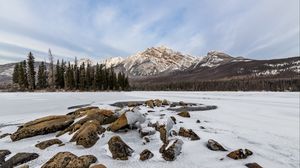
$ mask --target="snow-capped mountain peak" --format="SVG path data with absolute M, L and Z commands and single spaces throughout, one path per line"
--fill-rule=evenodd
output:
M 117 67 L 125 69 L 130 75 L 137 76 L 141 76 L 156 75 L 161 73 L 168 72 L 176 70 L 182 70 L 187 68 L 191 66 L 193 62 L 196 58 L 188 55 L 185 55 L 179 52 L 173 50 L 164 46 L 159 46 L 161 47 L 155 47 L 147 48 L 145 51 L 139 52 L 136 54 L 128 57 L 123 60 Z
M 121 63 L 124 59 L 125 58 L 119 57 L 112 57 L 107 59 L 106 59 L 102 61 L 101 60 L 101 64 L 105 64 L 107 68 L 108 67 L 113 67 Z

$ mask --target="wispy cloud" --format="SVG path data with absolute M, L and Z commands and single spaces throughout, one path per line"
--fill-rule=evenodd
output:
M 216 0 L 192 0 L 140 1 L 132 0 L 118 1 L 114 0 L 96 1 L 91 0 L 83 1 L 79 0 L 69 1 L 54 0 L 50 1 L 38 0 L 21 1 L 17 0 L 0 0 L 0 63 L 24 59 L 28 51 L 33 51 L 37 58 L 41 60 L 47 57 L 47 51 L 50 47 L 57 58 L 72 59 L 76 57 L 89 57 L 98 60 L 114 56 L 126 56 L 152 46 L 165 45 L 188 54 L 197 55 L 204 55 L 210 50 L 220 50 L 236 56 L 242 55 L 251 58 L 260 59 L 293 56 L 299 55 L 299 0 L 230 0 L 226 1 Z

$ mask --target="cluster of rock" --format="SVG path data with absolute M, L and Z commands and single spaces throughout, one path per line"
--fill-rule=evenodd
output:
M 97 107 L 89 107 L 81 108 L 65 115 L 49 116 L 37 119 L 26 123 L 21 126 L 12 134 L 6 134 L 4 137 L 9 135 L 12 141 L 17 141 L 25 138 L 57 132 L 55 139 L 50 139 L 39 143 L 35 145 L 39 149 L 43 150 L 53 145 L 61 146 L 65 144 L 57 138 L 67 133 L 72 136 L 69 142 L 74 142 L 78 145 L 88 148 L 94 146 L 99 139 L 101 134 L 103 134 L 107 131 L 117 132 L 128 128 L 133 129 L 137 129 L 141 138 L 143 138 L 144 144 L 150 142 L 149 136 L 159 132 L 160 138 L 162 145 L 159 150 L 163 159 L 167 161 L 174 161 L 181 152 L 183 142 L 177 135 L 193 141 L 201 139 L 192 129 L 181 127 L 178 132 L 173 129 L 173 125 L 177 124 L 177 119 L 173 116 L 169 117 L 166 123 L 152 123 L 146 120 L 146 116 L 139 112 L 139 106 L 143 105 L 149 108 L 161 107 L 166 106 L 175 108 L 179 105 L 179 109 L 195 106 L 197 104 L 186 103 L 182 102 L 174 103 L 164 100 L 155 99 L 142 102 L 123 102 L 115 103 L 114 106 L 122 107 L 117 113 L 110 110 L 100 109 Z M 69 168 L 73 167 L 82 168 L 87 168 L 97 162 L 97 158 L 92 155 L 77 156 L 69 152 L 60 152 L 55 155 L 41 167 L 46 168 L 64 167 Z M 112 159 L 127 160 L 131 156 L 134 150 L 123 141 L 120 136 L 112 136 L 108 142 L 108 148 L 112 155 Z M 39 155 L 35 153 L 19 153 L 5 161 L 6 156 L 10 154 L 9 150 L 0 150 L 0 167 L 6 167 L 8 168 L 22 164 L 37 158 Z M 248 148 L 244 150 L 240 149 L 235 151 L 230 152 L 227 156 L 233 159 L 244 159 L 253 154 Z M 207 143 L 207 147 L 213 151 L 227 151 L 223 146 L 210 138 Z M 152 158 L 154 155 L 149 149 L 145 149 L 140 154 L 140 160 L 144 161 Z M 187 111 L 180 111 L 177 115 L 181 117 L 190 118 L 191 114 Z M 260 168 L 254 163 L 250 163 L 245 166 L 252 168 Z M 91 166 L 94 168 L 105 168 L 105 166 L 100 164 Z M 102 125 L 108 125 L 106 128 Z M 196 123 L 200 123 L 199 119 Z

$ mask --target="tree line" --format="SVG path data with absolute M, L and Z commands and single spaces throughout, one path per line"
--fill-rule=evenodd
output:
M 270 79 L 272 78 L 260 79 L 246 78 L 244 79 L 218 80 L 204 81 L 182 82 L 175 82 L 151 84 L 136 84 L 132 86 L 132 90 L 148 90 L 157 91 L 155 90 L 162 91 L 160 90 L 167 91 L 263 91 L 261 90 L 270 91 L 300 91 L 300 78 L 294 78 Z
M 13 84 L 18 87 L 19 90 L 27 90 L 31 91 L 44 89 L 51 90 L 61 89 L 68 90 L 75 90 L 86 91 L 95 90 L 93 91 L 102 90 L 128 90 L 130 87 L 128 78 L 123 72 L 116 73 L 112 67 L 107 68 L 102 64 L 98 64 L 94 66 L 89 63 L 85 64 L 84 62 L 80 65 L 79 65 L 76 57 L 74 64 L 72 64 L 63 60 L 57 60 L 56 64 L 54 64 L 54 59 L 50 49 L 49 50 L 49 62 L 48 66 L 44 61 L 39 64 L 37 74 L 35 68 L 35 59 L 32 53 L 30 51 L 27 59 L 15 65 L 13 73 Z

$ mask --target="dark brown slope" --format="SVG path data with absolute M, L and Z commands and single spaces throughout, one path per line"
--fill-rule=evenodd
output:
M 216 80 L 239 79 L 252 78 L 256 79 L 263 78 L 277 79 L 282 78 L 299 78 L 300 61 L 300 57 L 292 57 L 290 58 L 279 59 L 267 60 L 244 60 L 233 61 L 237 59 L 233 59 L 214 67 L 201 66 L 201 63 L 194 67 L 188 69 L 184 71 L 178 71 L 167 74 L 156 76 L 151 76 L 146 78 L 140 77 L 132 78 L 132 83 L 135 85 L 141 85 L 155 83 L 167 83 L 186 82 L 201 81 Z

